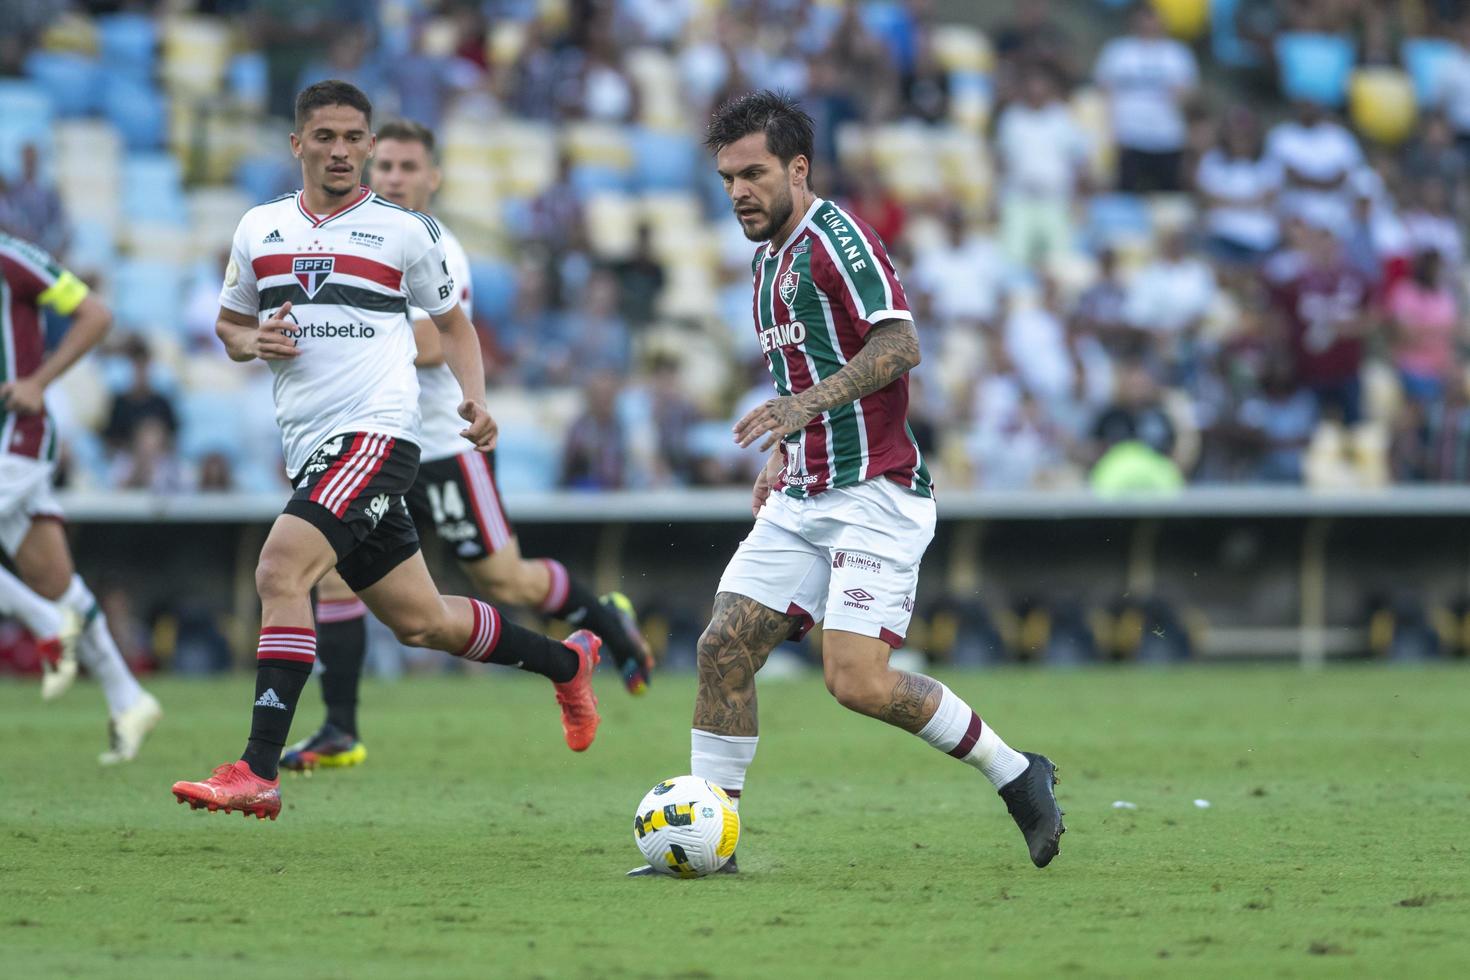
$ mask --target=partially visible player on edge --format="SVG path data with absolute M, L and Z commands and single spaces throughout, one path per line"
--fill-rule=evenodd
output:
M 343 81 L 310 85 L 297 96 L 291 146 L 302 167 L 303 189 L 247 211 L 237 228 L 222 291 L 217 330 L 232 360 L 264 359 L 275 373 L 274 398 L 294 493 L 268 535 L 255 572 L 262 613 L 251 733 L 241 760 L 219 766 L 207 780 L 175 782 L 171 792 L 192 807 L 276 817 L 280 809 L 278 765 L 296 706 L 316 659 L 310 591 L 332 567 L 401 641 L 477 661 L 511 664 L 556 682 L 568 744 L 578 752 L 591 744 L 600 720 L 589 680 L 602 642 L 590 631 L 577 631 L 562 644 L 503 620 L 494 608 L 476 599 L 441 596 L 428 573 L 404 500 L 418 472 L 418 393 L 409 305 L 424 309 L 440 331 L 445 358 L 460 386 L 461 435 L 482 452 L 493 448 L 497 429 L 484 404 L 485 387 L 478 340 L 462 309 L 434 220 L 380 198 L 360 182 L 374 145 L 370 102 L 360 90 Z
M 651 657 L 634 619 L 631 603 L 618 592 L 598 599 L 555 559 L 525 560 L 503 508 L 495 478 L 494 451 L 481 453 L 465 445 L 456 408 L 460 399 L 459 386 L 447 365 L 436 325 L 423 310 L 409 309 L 416 341 L 420 414 L 420 469 L 405 500 L 420 529 L 432 525 L 481 594 L 495 604 L 529 606 L 597 634 L 615 658 L 630 693 L 642 693 L 648 684 Z M 356 765 L 367 757 L 357 723 L 358 692 L 366 646 L 365 607 L 336 573 L 330 571 L 317 587 L 318 657 L 323 668 L 320 679 L 327 717 L 321 729 L 285 751 L 280 766 L 296 771 Z M 370 170 L 374 192 L 391 202 L 425 214 L 442 177 L 434 159 L 434 135 L 427 127 L 408 121 L 390 121 L 379 127 Z M 440 223 L 441 241 L 465 316 L 471 315 L 471 269 L 463 248 L 447 227 Z
M 928 677 L 891 669 L 890 650 L 901 646 L 912 614 L 920 562 L 935 530 L 936 514 L 931 479 L 906 423 L 907 373 L 921 360 L 912 315 L 884 246 L 872 230 L 841 207 L 815 196 L 808 182 L 812 156 L 812 122 L 791 97 L 765 90 L 733 100 L 716 111 L 706 138 L 745 236 L 762 244 L 753 260 L 755 328 L 779 395 L 741 418 L 734 430 L 740 446 L 776 447 L 755 482 L 752 511 L 757 521 L 722 575 L 711 621 L 698 643 L 698 690 L 691 735 L 691 772 L 724 789 L 737 803 L 758 742 L 755 676 L 774 647 L 825 619 L 822 647 L 825 681 L 840 705 L 904 730 L 978 770 L 996 788 L 1025 837 L 1033 863 L 1044 867 L 1056 855 L 1064 826 L 1054 794 L 1054 765 L 1043 756 L 1014 751 L 950 688 Z
M 162 715 L 158 702 L 137 683 L 118 650 L 96 599 L 75 570 L 62 523 L 63 515 L 52 489 L 57 447 L 56 429 L 45 408 L 45 389 L 99 342 L 111 327 L 111 312 L 89 293 L 88 287 L 40 248 L 0 232 L 0 545 L 19 573 L 19 579 L 0 566 L 0 611 L 15 615 L 40 641 L 43 668 L 42 697 L 48 701 L 67 691 L 76 675 L 78 659 L 100 681 L 110 713 L 110 747 L 98 758 L 103 765 L 132 760 Z M 75 318 L 54 352 L 45 356 L 44 308 Z

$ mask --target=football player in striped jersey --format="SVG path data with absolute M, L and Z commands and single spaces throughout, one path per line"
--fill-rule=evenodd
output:
M 600 719 L 590 682 L 602 641 L 581 629 L 561 644 L 503 619 L 495 608 L 479 600 L 441 595 L 428 573 L 404 499 L 419 470 L 419 406 L 411 307 L 421 308 L 438 328 L 445 358 L 459 386 L 460 436 L 479 452 L 493 449 L 497 429 L 484 404 L 485 386 L 478 339 L 464 314 L 434 219 L 380 198 L 360 181 L 374 145 L 369 100 L 353 85 L 335 80 L 311 85 L 298 95 L 291 147 L 302 168 L 303 189 L 249 210 L 237 228 L 221 294 L 217 330 L 232 360 L 264 359 L 274 373 L 274 400 L 294 492 L 272 527 L 257 563 L 256 586 L 263 605 L 251 730 L 242 758 L 219 766 L 205 780 L 176 782 L 171 790 L 181 804 L 275 819 L 280 809 L 278 767 L 295 709 L 315 662 L 316 634 L 310 591 L 331 568 L 404 643 L 446 651 L 465 659 L 506 664 L 544 675 L 555 684 L 566 740 L 578 752 L 590 746 Z
M 529 607 L 596 633 L 614 658 L 629 692 L 640 695 L 647 687 L 652 657 L 637 627 L 631 602 L 619 592 L 598 598 L 556 559 L 524 559 L 502 502 L 495 475 L 495 452 L 478 452 L 460 437 L 459 386 L 445 361 L 437 327 L 425 311 L 411 307 L 420 393 L 420 468 L 405 501 L 420 528 L 432 527 L 479 591 L 489 602 Z M 365 760 L 366 748 L 358 733 L 357 704 L 366 644 L 365 607 L 336 572 L 329 572 L 318 585 L 316 613 L 322 693 L 328 714 L 321 728 L 283 753 L 281 767 L 297 771 L 352 766 Z M 434 155 L 434 135 L 427 127 L 408 121 L 389 121 L 379 128 L 370 170 L 374 192 L 394 203 L 425 214 L 441 179 Z M 465 251 L 448 228 L 440 224 L 441 239 L 465 315 L 471 313 L 471 269 Z
M 99 758 L 104 765 L 131 760 L 162 715 L 158 702 L 134 679 L 109 632 L 105 616 L 83 579 L 76 574 L 62 523 L 63 515 L 52 488 L 57 450 L 57 432 L 43 399 L 47 387 L 104 338 L 112 323 L 110 310 L 89 293 L 88 287 L 43 250 L 24 241 L 0 233 L 0 544 L 20 574 L 19 578 L 0 568 L 0 610 L 17 616 L 41 642 L 43 672 L 42 697 L 49 700 L 65 692 L 75 677 L 79 660 L 100 683 L 108 705 L 110 746 Z M 43 311 L 49 309 L 74 320 L 54 351 L 46 354 Z
M 1024 835 L 1032 861 L 1042 868 L 1056 855 L 1064 826 L 1054 794 L 1054 766 L 1045 756 L 1015 751 L 961 698 L 936 679 L 891 668 L 890 650 L 901 646 L 914 608 L 920 561 L 936 527 L 932 480 L 907 424 L 908 372 L 921 360 L 913 315 L 884 245 L 870 227 L 837 203 L 817 196 L 809 183 L 813 123 L 793 98 L 765 90 L 735 99 L 715 112 L 706 138 L 742 232 L 759 246 L 752 260 L 754 329 L 774 382 L 777 396 L 748 413 L 734 427 L 737 444 L 774 450 L 755 481 L 752 504 L 755 525 L 721 576 L 712 620 L 698 642 L 698 689 L 691 736 L 691 771 L 739 799 L 758 741 L 755 675 L 775 646 L 824 620 L 822 655 L 827 688 L 843 706 L 916 735 L 931 746 L 979 770 L 1000 795 Z

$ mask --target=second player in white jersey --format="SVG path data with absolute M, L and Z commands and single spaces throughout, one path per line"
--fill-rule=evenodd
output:
M 418 382 L 413 364 L 417 352 L 407 311 L 412 304 L 421 318 L 444 313 L 455 305 L 459 294 L 441 244 L 442 232 L 431 218 L 389 203 L 364 186 L 351 202 L 326 216 L 310 213 L 298 192 L 250 209 L 238 225 L 221 295 L 222 307 L 265 321 L 289 302 L 290 335 L 303 356 L 268 362 L 275 375 L 274 395 L 288 473 L 299 474 L 314 449 L 336 434 L 368 431 L 415 443 L 419 441 Z M 454 412 L 459 402 L 457 382 L 450 408 Z
M 421 464 L 457 456 L 466 450 L 465 441 L 460 434 L 464 423 L 456 411 L 461 397 L 460 387 L 448 366 L 436 357 L 436 363 L 418 365 Z M 467 255 L 455 236 L 445 227 L 440 225 L 440 243 L 443 248 L 448 269 L 455 283 L 457 300 L 468 318 L 472 316 L 471 272 Z M 416 324 L 429 319 L 429 313 L 412 306 L 408 314 L 410 321 Z

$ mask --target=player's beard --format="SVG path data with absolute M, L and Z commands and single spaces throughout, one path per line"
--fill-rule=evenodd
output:
M 748 240 L 755 242 L 763 242 L 771 240 L 778 230 L 784 226 L 792 214 L 794 206 L 789 186 L 783 187 L 781 196 L 773 200 L 767 212 L 769 219 L 766 225 L 752 230 L 742 223 L 742 229 Z

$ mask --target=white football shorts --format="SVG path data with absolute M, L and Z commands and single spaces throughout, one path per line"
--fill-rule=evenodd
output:
M 921 559 L 935 532 L 936 510 L 934 499 L 914 494 L 881 476 L 852 487 L 829 490 L 804 499 L 773 491 L 720 579 L 719 591 L 743 595 L 767 607 L 803 620 L 798 636 L 820 621 L 825 628 L 880 638 L 895 648 L 902 646 L 913 611 Z
M 33 519 L 40 517 L 62 518 L 63 512 L 53 490 L 54 463 L 6 453 L 0 453 L 0 547 L 13 556 L 29 531 Z

